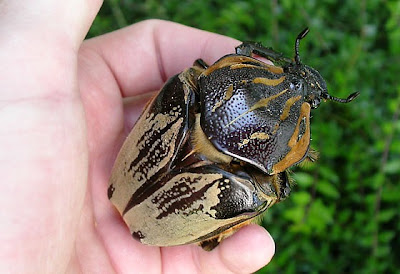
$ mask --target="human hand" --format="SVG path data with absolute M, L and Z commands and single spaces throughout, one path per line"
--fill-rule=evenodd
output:
M 103 273 L 195 273 L 199 272 L 226 273 L 232 272 L 245 273 L 253 272 L 269 262 L 274 252 L 274 244 L 268 233 L 261 227 L 254 225 L 247 226 L 224 241 L 210 253 L 195 245 L 160 248 L 142 245 L 132 237 L 107 198 L 107 185 L 113 162 L 124 139 L 137 118 L 151 91 L 157 91 L 168 78 L 191 65 L 195 59 L 201 58 L 210 64 L 233 49 L 239 41 L 164 21 L 145 21 L 109 34 L 82 42 L 102 1 L 50 1 L 38 0 L 31 4 L 20 1 L 3 1 L 0 7 L 2 15 L 0 53 L 2 58 L 0 114 L 1 175 L 5 175 L 0 202 L 2 224 L 0 231 L 2 245 L 0 249 L 0 273 L 60 273 L 64 272 Z

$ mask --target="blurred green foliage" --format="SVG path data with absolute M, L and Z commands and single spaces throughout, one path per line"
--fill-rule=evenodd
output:
M 296 182 L 291 196 L 284 202 L 271 208 L 264 217 L 263 224 L 271 233 L 276 242 L 276 254 L 271 263 L 258 273 L 398 273 L 400 266 L 400 88 L 400 2 L 371 0 L 351 1 L 337 1 L 327 0 L 317 1 L 271 0 L 232 1 L 218 0 L 188 1 L 174 0 L 157 1 L 107 0 L 104 4 L 90 31 L 89 36 L 95 36 L 149 18 L 165 19 L 245 40 L 257 41 L 293 57 L 293 44 L 295 36 L 307 25 L 312 31 L 302 42 L 300 52 L 304 63 L 319 70 L 326 80 L 331 94 L 340 97 L 345 97 L 353 91 L 360 91 L 362 95 L 350 104 L 323 103 L 318 110 L 312 110 L 312 146 L 319 151 L 320 157 L 316 164 L 291 169 Z

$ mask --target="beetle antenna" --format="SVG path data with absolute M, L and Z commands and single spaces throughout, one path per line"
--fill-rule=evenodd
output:
M 345 99 L 341 98 L 339 98 L 335 97 L 328 94 L 327 93 L 322 96 L 325 98 L 325 99 L 341 103 L 347 103 L 352 101 L 357 97 L 358 97 L 360 93 L 359 92 L 355 92 L 351 94 Z
M 308 27 L 298 34 L 298 35 L 295 42 L 295 61 L 297 65 L 301 65 L 301 62 L 299 54 L 299 46 L 300 40 L 304 38 L 308 33 L 309 32 L 309 28 Z

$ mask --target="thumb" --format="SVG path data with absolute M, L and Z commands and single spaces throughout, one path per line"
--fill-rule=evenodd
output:
M 44 42 L 55 39 L 60 39 L 59 42 L 70 43 L 77 49 L 88 31 L 102 3 L 102 0 L 80 0 L 58 1 L 49 0 L 25 1 L 6 0 L 0 2 L 0 37 L 4 40 L 16 42 L 22 42 L 23 38 L 28 38 L 32 43 L 36 40 Z M 42 34 L 37 36 L 38 31 Z
M 4 194 L 0 202 L 2 224 L 0 228 L 0 273 L 60 273 L 65 271 L 74 251 L 74 241 L 81 210 L 86 183 L 87 169 L 86 132 L 83 108 L 80 103 L 77 81 L 77 51 L 101 4 L 101 0 L 73 0 L 65 1 L 43 0 L 32 1 L 4 0 L 0 3 L 0 59 L 2 63 L 0 70 L 0 173 L 3 177 Z

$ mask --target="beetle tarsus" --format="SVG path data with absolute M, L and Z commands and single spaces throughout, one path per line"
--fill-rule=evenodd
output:
M 254 42 L 246 42 L 248 41 L 244 42 L 240 45 L 235 48 L 236 50 L 236 54 L 252 57 L 253 54 L 260 55 L 258 56 L 266 58 L 269 60 L 273 62 L 277 61 L 278 62 L 291 62 L 293 61 L 288 58 L 284 57 L 282 53 L 275 51 L 271 48 L 262 46 L 262 44 Z
M 197 59 L 196 61 L 195 59 L 194 66 L 197 66 L 204 69 L 207 69 L 209 66 L 205 61 L 201 59 Z
M 213 239 L 203 241 L 198 244 L 203 248 L 203 250 L 207 251 L 211 251 L 212 250 L 219 245 L 218 238 L 211 238 Z

